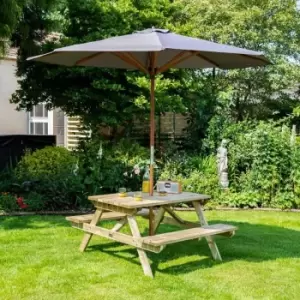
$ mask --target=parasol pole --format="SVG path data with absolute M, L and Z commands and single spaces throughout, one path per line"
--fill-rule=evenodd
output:
M 151 197 L 153 195 L 154 179 L 154 164 L 155 160 L 154 156 L 155 148 L 155 74 L 151 72 L 150 78 L 151 82 L 150 95 L 150 188 L 149 193 Z
M 151 83 L 150 90 L 150 179 L 149 186 L 150 184 L 149 192 L 150 196 L 153 196 L 154 182 L 154 174 L 155 152 L 155 86 L 156 66 L 157 52 L 150 52 L 148 58 L 150 79 Z

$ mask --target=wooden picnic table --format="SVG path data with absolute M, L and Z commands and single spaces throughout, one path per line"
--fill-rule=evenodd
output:
M 78 216 L 67 217 L 67 220 L 71 221 L 74 227 L 81 229 L 85 232 L 83 239 L 80 246 L 80 251 L 84 251 L 88 245 L 93 234 L 136 247 L 142 267 L 145 275 L 153 277 L 153 275 L 147 255 L 145 251 L 149 251 L 157 253 L 161 252 L 167 245 L 188 240 L 205 238 L 211 251 L 213 259 L 221 261 L 221 256 L 213 237 L 215 235 L 223 235 L 232 236 L 237 228 L 233 226 L 225 224 L 220 224 L 208 225 L 201 206 L 205 204 L 211 196 L 187 192 L 178 194 L 169 194 L 165 196 L 160 196 L 157 192 L 152 196 L 143 193 L 141 202 L 133 198 L 134 193 L 127 193 L 127 197 L 121 197 L 117 194 L 89 196 L 88 199 L 92 202 L 96 209 L 94 214 Z M 192 203 L 195 209 L 199 222 L 195 223 L 183 220 L 172 208 L 177 203 Z M 149 218 L 150 235 L 142 237 L 136 220 L 137 215 L 146 216 L 142 213 L 146 208 L 150 213 L 145 215 Z M 178 225 L 183 229 L 173 232 L 156 234 L 157 229 L 161 223 L 174 225 Z M 97 223 L 104 220 L 118 220 L 111 230 L 97 225 Z M 119 232 L 122 227 L 127 224 L 130 226 L 131 235 Z M 169 216 L 165 216 L 166 212 Z

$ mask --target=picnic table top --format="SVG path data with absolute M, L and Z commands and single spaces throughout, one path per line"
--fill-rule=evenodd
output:
M 184 203 L 196 201 L 201 201 L 205 202 L 211 198 L 209 195 L 200 194 L 188 192 L 183 192 L 179 194 L 168 194 L 164 196 L 160 196 L 156 191 L 152 197 L 147 193 L 142 193 L 142 201 L 137 201 L 134 197 L 134 192 L 128 192 L 126 197 L 120 197 L 118 193 L 114 194 L 89 196 L 88 198 L 90 201 L 97 202 L 114 205 L 120 207 L 133 209 L 140 208 L 144 208 L 156 206 L 169 205 L 173 205 L 179 203 Z

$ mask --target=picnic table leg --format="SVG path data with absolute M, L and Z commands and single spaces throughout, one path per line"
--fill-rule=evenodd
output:
M 165 209 L 174 220 L 176 220 L 177 223 L 183 225 L 185 224 L 185 220 L 184 220 L 177 215 L 172 209 L 173 208 L 169 207 L 165 206 Z
M 155 228 L 154 230 L 155 222 L 155 216 L 153 208 L 151 208 L 153 207 L 149 208 L 149 235 L 152 236 L 155 234 Z
M 137 250 L 142 267 L 145 275 L 150 277 L 153 278 L 153 274 L 151 268 L 146 252 L 144 250 L 137 248 Z M 132 234 L 133 237 L 140 238 L 141 236 L 136 220 L 134 216 L 127 216 L 127 218 Z
M 216 244 L 213 237 L 212 236 L 208 236 L 206 237 L 205 237 L 212 254 L 212 255 L 215 260 L 222 261 L 222 259 L 220 253 Z M 201 206 L 199 202 L 194 201 L 193 204 L 199 220 L 201 225 L 204 226 L 208 225 L 208 224 L 203 213 Z
M 117 232 L 124 227 L 127 223 L 127 218 L 123 218 L 125 219 L 122 219 L 115 224 L 115 225 L 111 230 L 111 232 Z
M 153 227 L 153 232 L 155 235 L 155 233 L 161 222 L 164 216 L 165 212 L 165 211 L 164 207 L 160 207 L 158 210 L 156 215 L 155 216 Z
M 82 252 L 84 252 L 89 243 L 91 238 L 93 234 L 89 233 L 85 233 L 79 249 Z M 101 216 L 103 212 L 104 211 L 100 210 L 97 209 L 94 214 L 92 220 L 91 219 L 90 225 L 96 225 L 101 217 Z

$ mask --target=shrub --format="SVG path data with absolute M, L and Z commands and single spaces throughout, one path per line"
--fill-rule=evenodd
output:
M 28 206 L 28 210 L 33 211 L 39 211 L 46 210 L 47 208 L 46 202 L 44 196 L 34 191 L 30 192 L 29 193 L 26 197 L 25 201 Z
M 255 208 L 259 206 L 260 205 L 258 204 L 262 202 L 262 195 L 257 192 L 253 192 L 249 191 L 245 192 L 234 192 L 228 191 L 221 194 L 218 202 L 223 206 L 226 206 L 240 208 Z
M 260 123 L 254 130 L 249 133 L 241 135 L 237 138 L 235 143 L 231 145 L 229 149 L 230 157 L 230 172 L 235 178 L 251 169 L 252 175 L 251 179 L 252 190 L 260 190 L 269 194 L 270 199 L 276 194 L 276 190 L 281 186 L 284 185 L 289 178 L 291 170 L 291 163 L 292 151 L 290 143 L 290 137 L 289 133 L 284 131 L 273 123 Z
M 76 164 L 76 158 L 71 152 L 64 148 L 60 147 L 49 147 L 34 151 L 33 153 L 27 152 L 20 161 L 17 166 L 16 171 L 17 177 L 23 179 L 41 179 L 49 177 L 61 177 L 68 174 L 71 174 L 75 164 Z
M 215 175 L 213 175 L 199 171 L 195 170 L 187 177 L 181 179 L 183 190 L 192 192 L 196 193 L 205 194 L 211 195 L 214 199 L 217 199 L 219 195 L 221 190 L 219 186 L 218 177 Z
M 28 201 L 29 209 L 36 210 L 72 210 L 84 207 L 88 207 L 90 203 L 87 199 L 87 194 L 84 186 L 80 177 L 81 176 L 69 175 L 58 179 L 56 178 L 53 179 L 49 178 L 46 180 L 42 180 L 35 184 L 30 188 L 30 191 L 25 198 L 29 200 Z
M 294 207 L 296 202 L 293 198 L 297 195 L 290 196 L 297 190 L 300 171 L 300 150 L 298 145 L 292 146 L 290 140 L 290 130 L 284 126 L 279 126 L 274 122 L 260 122 L 255 127 L 251 126 L 248 130 L 234 137 L 234 141 L 229 144 L 229 170 L 231 189 L 235 194 L 231 197 L 238 197 L 246 205 L 247 193 L 249 194 L 249 206 L 254 206 L 253 199 L 257 201 L 256 206 Z M 259 197 L 252 197 L 259 194 Z
M 211 195 L 213 198 L 217 199 L 219 195 L 221 190 L 219 186 L 218 178 L 217 173 L 216 160 L 214 156 L 211 156 L 203 158 L 198 156 L 194 156 L 190 157 L 186 156 L 180 156 L 178 160 L 170 160 L 165 166 L 160 175 L 160 179 L 165 180 L 169 179 L 181 182 L 183 190 L 198 193 Z
M 2 171 L 0 171 L 0 193 L 15 192 L 17 180 L 15 173 L 13 169 L 5 169 Z
M 270 202 L 270 206 L 275 208 L 286 209 L 290 209 L 299 207 L 300 202 L 299 201 L 293 192 L 287 191 L 285 192 L 279 192 L 274 196 Z
M 141 189 L 143 172 L 149 161 L 149 150 L 131 141 L 122 140 L 118 143 L 113 145 L 99 140 L 91 140 L 91 139 L 82 143 L 77 153 L 79 158 L 79 168 L 78 173 L 82 178 L 87 191 L 91 194 L 107 193 L 116 192 L 121 187 L 125 187 L 132 190 L 137 190 Z
M 19 210 L 19 206 L 17 205 L 16 196 L 13 195 L 7 192 L 4 192 L 0 194 L 0 210 L 2 210 L 6 212 L 16 211 Z
M 229 139 L 228 153 L 229 159 L 229 173 L 230 189 L 222 193 L 218 183 L 215 153 L 205 158 L 198 156 L 190 156 L 182 152 L 176 152 L 166 162 L 161 174 L 161 179 L 171 179 L 181 181 L 185 190 L 212 195 L 219 204 L 235 207 L 267 207 L 294 208 L 299 207 L 300 191 L 300 144 L 291 145 L 289 128 L 275 122 L 255 122 L 245 121 L 236 124 L 225 126 L 222 132 L 218 133 L 216 129 L 208 139 L 214 137 L 212 141 L 207 140 L 206 144 L 211 150 L 216 144 L 216 137 Z
M 15 185 L 18 189 L 18 194 L 23 195 L 28 203 L 28 210 L 38 211 L 43 210 L 56 210 L 77 209 L 83 206 L 88 206 L 88 202 L 82 176 L 74 174 L 74 169 L 78 159 L 76 155 L 64 148 L 56 147 L 47 147 L 32 153 L 26 153 L 17 166 L 16 171 L 17 178 L 22 184 Z

